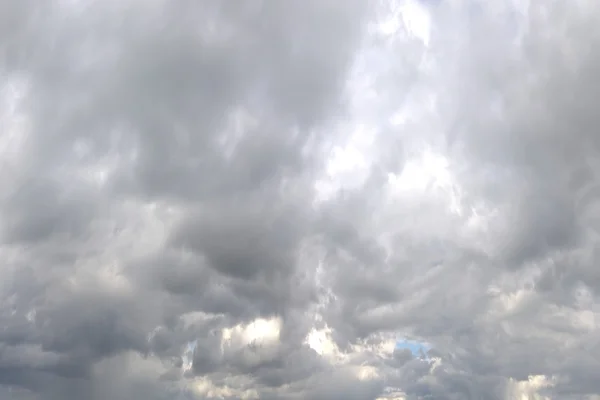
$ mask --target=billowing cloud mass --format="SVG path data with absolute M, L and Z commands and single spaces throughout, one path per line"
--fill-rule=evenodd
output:
M 600 2 L 593 0 L 435 0 L 251 0 L 245 1 L 193 0 L 0 0 L 0 399 L 33 400 L 193 400 L 210 399 L 235 400 L 600 399 Z

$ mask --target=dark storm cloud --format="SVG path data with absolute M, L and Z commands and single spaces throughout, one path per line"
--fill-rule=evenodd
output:
M 341 93 L 366 19 L 366 9 L 357 2 L 340 5 L 334 2 L 249 3 L 242 6 L 219 2 L 183 3 L 175 6 L 162 2 L 142 3 L 92 2 L 32 4 L 3 1 L 2 72 L 8 86 L 22 95 L 15 112 L 27 117 L 10 174 L 2 176 L 7 193 L 2 198 L 3 236 L 7 261 L 5 296 L 16 304 L 4 316 L 3 383 L 51 394 L 68 384 L 69 367 L 78 378 L 93 379 L 80 395 L 95 397 L 96 381 L 111 379 L 97 371 L 97 362 L 131 352 L 178 358 L 185 344 L 207 333 L 205 329 L 182 328 L 178 317 L 196 309 L 223 315 L 215 330 L 263 314 L 283 314 L 291 302 L 306 305 L 311 293 L 292 281 L 296 273 L 296 254 L 310 221 L 311 179 L 319 162 L 322 125 L 333 116 L 345 114 Z M 139 210 L 147 202 L 170 203 L 183 210 L 163 243 L 126 255 L 142 233 L 130 224 L 147 222 L 142 215 L 130 217 L 126 202 Z M 219 351 L 219 336 L 214 343 L 199 341 L 194 354 L 194 373 L 209 373 L 222 365 L 210 352 Z M 121 288 L 106 288 L 97 274 L 106 273 L 123 283 Z M 24 345 L 41 349 L 27 357 L 15 358 Z M 118 385 L 126 393 L 136 385 Z M 125 396 L 116 389 L 108 397 Z M 149 342 L 147 335 L 162 325 Z

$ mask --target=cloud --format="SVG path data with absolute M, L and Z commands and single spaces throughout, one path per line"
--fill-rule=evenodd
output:
M 132 398 L 165 399 L 593 399 L 599 395 L 598 299 L 600 279 L 597 269 L 600 140 L 597 134 L 598 5 L 590 0 L 534 2 L 518 1 L 247 1 L 242 4 L 217 1 L 50 1 L 43 3 L 7 0 L 0 4 L 0 261 L 0 397 L 28 400 Z

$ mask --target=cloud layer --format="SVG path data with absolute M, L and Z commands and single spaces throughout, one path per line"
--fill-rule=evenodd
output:
M 52 1 L 0 0 L 0 397 L 21 400 L 100 399 L 348 399 L 353 400 L 474 399 L 600 399 L 600 271 L 597 266 L 600 231 L 600 125 L 598 76 L 600 69 L 600 4 L 591 0 L 547 1 L 542 5 L 500 1 L 417 0 L 382 2 L 320 0 L 260 1 Z

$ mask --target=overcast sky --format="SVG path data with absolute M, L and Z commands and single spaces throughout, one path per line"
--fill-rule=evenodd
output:
M 600 400 L 600 2 L 595 0 L 468 0 L 0 0 L 0 400 L 251 400 L 478 400 Z

